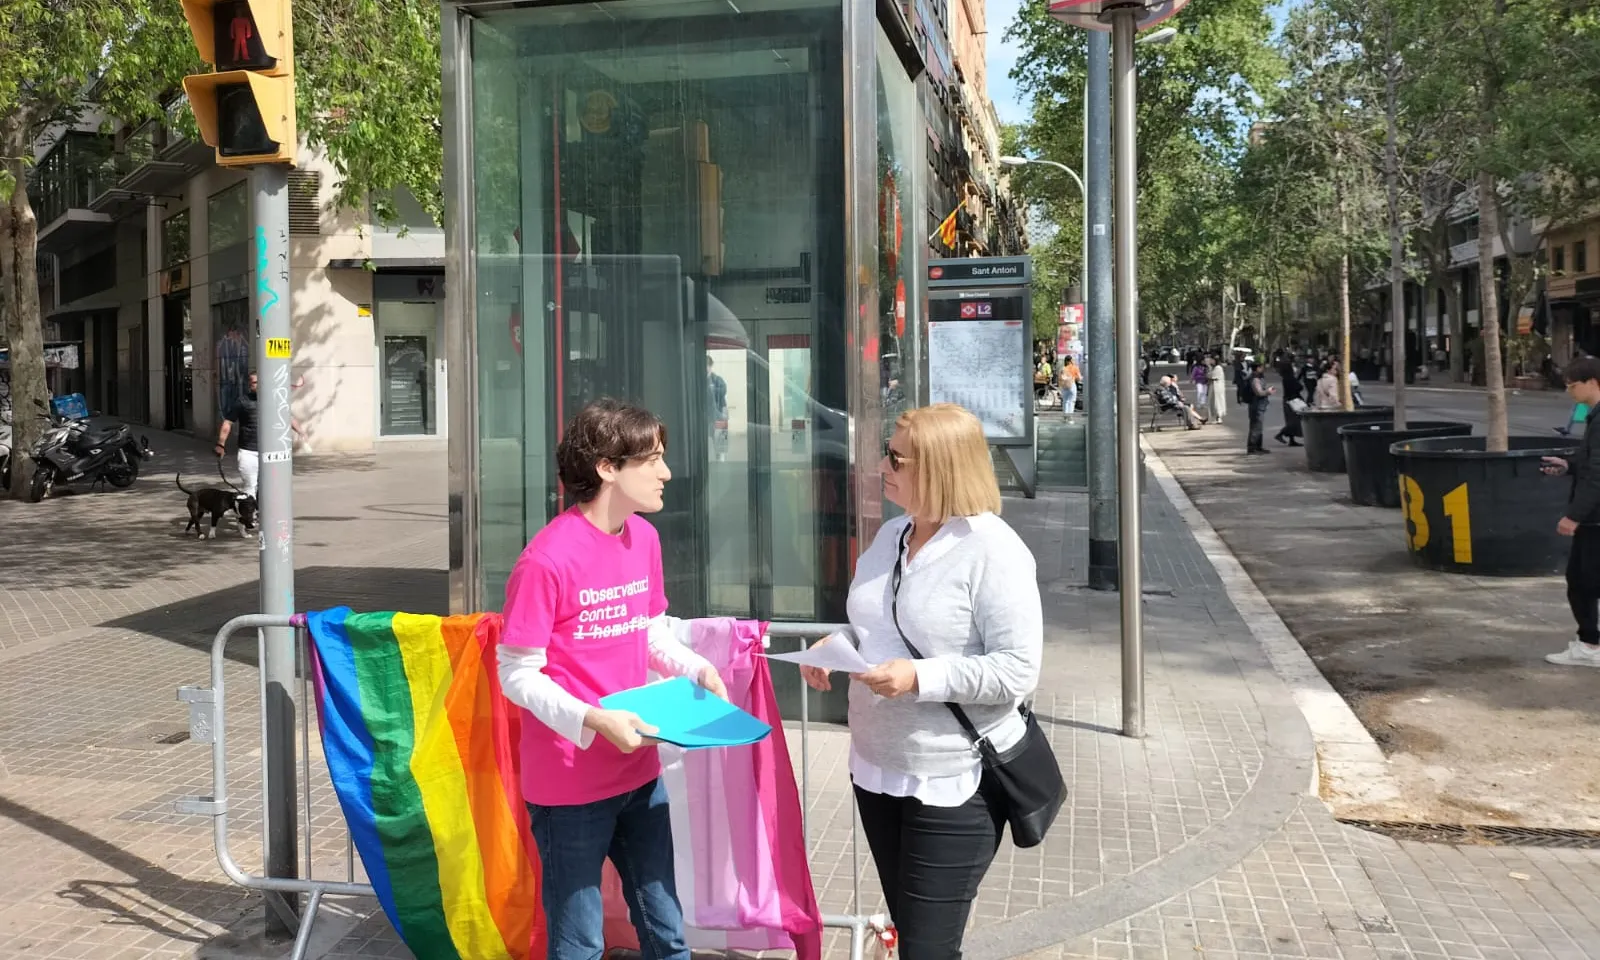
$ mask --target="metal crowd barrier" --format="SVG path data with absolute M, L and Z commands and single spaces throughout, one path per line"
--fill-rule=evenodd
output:
M 311 787 L 309 637 L 304 616 L 250 614 L 234 618 L 221 626 L 211 646 L 210 687 L 180 686 L 176 697 L 189 705 L 191 741 L 210 745 L 212 756 L 212 794 L 181 798 L 173 803 L 177 814 L 211 816 L 216 855 L 225 877 L 240 887 L 261 892 L 266 903 L 296 935 L 289 960 L 304 960 L 313 926 L 325 895 L 376 897 L 372 885 L 355 881 L 355 855 L 349 832 L 345 831 L 346 870 L 344 880 L 315 878 Z M 227 728 L 224 670 L 226 647 L 240 630 L 257 630 L 258 680 L 261 698 L 262 771 L 261 824 L 264 857 L 271 827 L 267 801 L 268 765 L 265 747 L 268 699 L 264 674 L 258 667 L 265 659 L 265 640 L 262 628 L 291 627 L 295 629 L 298 727 L 298 800 L 301 832 L 301 877 L 293 878 L 270 877 L 246 871 L 231 853 L 228 831 L 229 810 Z M 856 807 L 852 798 L 846 800 L 851 812 L 851 913 L 822 915 L 823 927 L 850 931 L 850 960 L 864 960 L 869 937 L 881 935 L 891 927 L 885 914 L 861 914 L 859 830 Z M 800 723 L 801 760 L 800 791 L 803 835 L 808 858 L 811 850 L 809 827 L 810 811 L 809 688 L 801 684 Z M 773 622 L 768 637 L 811 640 L 845 629 L 843 624 Z M 298 917 L 283 894 L 304 894 L 309 897 Z

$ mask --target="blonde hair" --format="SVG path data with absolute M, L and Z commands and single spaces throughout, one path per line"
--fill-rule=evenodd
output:
M 987 443 L 979 419 L 957 404 L 943 403 L 905 411 L 895 423 L 908 449 L 905 453 L 910 471 L 910 489 L 914 513 L 943 522 L 951 518 L 1001 512 L 1001 497 Z

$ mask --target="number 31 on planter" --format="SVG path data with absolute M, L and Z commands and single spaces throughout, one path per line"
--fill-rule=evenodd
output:
M 1450 522 L 1454 563 L 1466 565 L 1472 564 L 1472 543 L 1468 488 L 1467 483 L 1461 483 L 1442 498 L 1443 513 Z M 1408 524 L 1407 534 L 1408 546 L 1412 552 L 1421 551 L 1430 542 L 1430 529 L 1425 510 L 1425 498 L 1418 483 L 1409 476 L 1400 475 L 1402 505 Z

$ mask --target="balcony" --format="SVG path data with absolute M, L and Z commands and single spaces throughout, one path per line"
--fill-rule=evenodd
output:
M 104 180 L 105 185 L 90 200 L 90 209 L 117 219 L 137 213 L 154 197 L 173 194 L 182 183 L 199 171 L 199 165 L 185 162 L 184 155 L 189 153 L 186 139 L 174 146 L 170 141 L 181 138 L 162 123 L 151 121 L 141 126 L 126 139 L 122 148 L 110 157 Z M 210 159 L 210 150 L 206 148 L 205 158 Z
M 39 226 L 38 247 L 41 252 L 58 253 L 86 241 L 107 228 L 114 222 L 110 215 L 91 209 L 90 204 L 104 184 L 105 166 L 110 153 L 110 141 L 107 137 L 74 131 L 65 135 L 41 160 L 29 182 L 30 197 L 33 201 Z

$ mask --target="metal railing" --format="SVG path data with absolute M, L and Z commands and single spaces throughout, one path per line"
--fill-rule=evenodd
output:
M 237 886 L 261 892 L 267 905 L 296 935 L 289 960 L 304 960 L 314 923 L 326 895 L 377 897 L 371 884 L 356 881 L 353 842 L 345 829 L 345 876 L 341 881 L 315 877 L 312 796 L 309 637 L 304 614 L 285 616 L 253 614 L 234 618 L 221 626 L 211 646 L 210 687 L 186 686 L 178 688 L 177 699 L 189 705 L 191 741 L 212 747 L 212 792 L 209 796 L 183 797 L 174 802 L 176 813 L 212 817 L 215 852 L 224 875 Z M 301 824 L 302 877 L 272 877 L 246 871 L 232 853 L 228 831 L 231 800 L 228 784 L 227 699 L 224 669 L 227 646 L 241 630 L 257 630 L 257 673 L 261 699 L 262 772 L 261 825 L 264 851 L 271 828 L 267 800 L 269 771 L 265 746 L 268 698 L 264 673 L 258 668 L 265 656 L 263 628 L 292 627 L 296 631 L 297 721 L 299 732 L 297 802 Z M 891 925 L 886 914 L 861 914 L 858 811 L 851 799 L 851 897 L 849 914 L 822 914 L 823 927 L 849 931 L 851 960 L 864 959 L 869 937 L 883 934 Z M 810 690 L 800 684 L 800 793 L 803 836 L 808 859 L 810 855 Z M 768 631 L 769 638 L 818 639 L 846 628 L 841 624 L 773 622 Z M 297 914 L 284 895 L 308 895 L 304 909 Z

